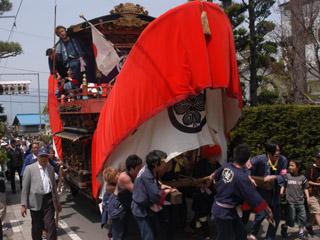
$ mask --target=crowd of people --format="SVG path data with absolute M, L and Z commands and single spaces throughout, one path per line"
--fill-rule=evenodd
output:
M 135 232 L 143 240 L 162 239 L 175 239 L 176 227 L 186 227 L 188 211 L 191 207 L 194 216 L 190 226 L 206 239 L 231 240 L 252 239 L 258 239 L 262 223 L 265 219 L 270 222 L 264 239 L 274 240 L 282 217 L 285 221 L 280 227 L 281 237 L 288 238 L 288 228 L 293 227 L 297 222 L 298 230 L 297 234 L 300 239 L 307 239 L 308 235 L 315 235 L 312 226 L 315 224 L 319 225 L 320 207 L 319 203 L 320 153 L 316 153 L 314 164 L 306 169 L 306 176 L 302 174 L 302 160 L 292 159 L 288 161 L 286 157 L 280 154 L 280 147 L 277 142 L 270 140 L 265 143 L 265 153 L 257 156 L 252 157 L 248 146 L 244 144 L 237 146 L 233 152 L 232 162 L 220 166 L 213 155 L 203 154 L 192 169 L 193 175 L 200 179 L 199 185 L 191 187 L 174 187 L 179 180 L 179 176 L 183 175 L 183 171 L 187 171 L 186 162 L 182 163 L 178 158 L 166 162 L 166 153 L 156 150 L 149 153 L 143 161 L 139 156 L 131 155 L 126 161 L 126 170 L 122 172 L 110 167 L 104 169 L 105 191 L 103 198 L 103 212 L 102 224 L 108 226 L 108 236 L 114 240 L 123 239 Z M 177 205 L 172 198 L 178 192 L 182 194 L 182 200 Z M 186 198 L 191 198 L 193 202 L 189 208 Z M 286 204 L 280 204 L 285 197 Z M 251 214 L 255 214 L 254 218 L 249 218 Z M 250 219 L 254 221 L 248 225 Z
M 5 150 L 7 157 L 6 164 L 1 164 L 2 172 L 6 173 L 6 178 L 10 181 L 12 194 L 17 194 L 16 183 L 16 177 L 19 177 L 21 193 L 21 214 L 24 218 L 27 214 L 27 209 L 30 209 L 30 213 L 32 220 L 32 238 L 38 240 L 43 239 L 57 239 L 57 231 L 56 226 L 59 212 L 62 210 L 58 198 L 58 191 L 61 192 L 62 183 L 63 167 L 62 162 L 56 158 L 54 149 L 52 144 L 46 144 L 37 137 L 23 138 L 5 138 L 1 139 L 1 148 Z
M 195 162 L 190 167 L 190 153 L 186 153 L 168 161 L 166 153 L 159 150 L 152 151 L 143 159 L 136 155 L 131 155 L 126 159 L 124 172 L 108 166 L 103 172 L 105 182 L 103 199 L 102 226 L 108 227 L 108 238 L 115 240 L 125 239 L 129 236 L 136 236 L 142 240 L 165 239 L 177 239 L 177 229 L 190 230 L 196 235 L 208 239 L 227 240 L 255 239 L 259 237 L 262 221 L 270 222 L 264 239 L 275 240 L 281 217 L 285 220 L 279 229 L 283 238 L 288 238 L 288 228 L 298 225 L 298 238 L 306 240 L 308 234 L 313 235 L 313 224 L 320 225 L 320 207 L 319 203 L 320 191 L 320 152 L 315 155 L 314 163 L 302 174 L 302 161 L 297 159 L 289 159 L 280 154 L 280 147 L 278 143 L 270 140 L 265 143 L 265 153 L 252 157 L 248 146 L 244 144 L 237 146 L 233 152 L 232 161 L 221 166 L 218 161 L 221 150 L 205 147 L 201 148 Z M 48 240 L 57 240 L 56 216 L 61 210 L 58 193 L 62 172 L 62 164 L 55 156 L 52 145 L 47 145 L 37 139 L 18 139 L 1 140 L 1 148 L 5 149 L 8 157 L 7 168 L 2 167 L 11 183 L 11 190 L 14 195 L 16 191 L 15 177 L 19 176 L 21 192 L 21 213 L 24 218 L 29 208 L 32 221 L 32 239 L 39 240 L 44 234 Z M 182 184 L 189 175 L 196 184 Z M 280 203 L 285 197 L 286 205 Z M 194 217 L 190 224 L 190 216 Z M 254 221 L 249 225 L 249 219 Z M 254 218 L 249 217 L 254 214 Z

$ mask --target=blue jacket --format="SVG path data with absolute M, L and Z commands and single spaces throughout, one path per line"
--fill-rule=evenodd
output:
M 108 211 L 109 199 L 111 194 L 107 192 L 105 192 L 103 196 L 102 202 L 102 206 L 101 221 L 101 228 L 102 228 L 107 224 L 108 220 Z
M 23 176 L 26 166 L 30 165 L 36 162 L 37 160 L 37 158 L 34 158 L 32 153 L 28 154 L 24 159 L 24 161 L 20 174 L 20 176 Z
M 241 205 L 245 202 L 256 212 L 263 210 L 267 207 L 266 203 L 259 194 L 250 180 L 248 176 L 248 172 L 244 169 L 235 167 L 232 163 L 227 163 L 222 167 L 215 171 L 215 176 L 214 176 L 216 184 L 215 183 L 216 190 L 215 201 L 212 207 L 212 214 L 214 218 L 225 219 L 232 219 L 239 218 L 236 208 Z
M 137 177 L 134 182 L 134 187 L 132 197 L 132 202 L 131 206 L 132 214 L 137 217 L 144 217 L 148 216 L 151 212 L 150 207 L 154 204 L 161 204 L 165 197 L 165 193 L 161 189 L 160 185 L 158 181 L 155 177 L 150 169 L 145 165 L 140 171 Z
M 257 187 L 258 191 L 261 195 L 267 202 L 270 206 L 273 206 L 277 204 L 280 204 L 280 186 L 282 186 L 285 182 L 284 175 L 286 174 L 287 164 L 288 166 L 288 161 L 286 157 L 282 155 L 281 154 L 277 164 L 277 169 L 274 174 L 273 172 L 272 174 L 271 168 L 269 164 L 267 155 L 265 154 L 261 154 L 263 155 L 259 155 L 252 158 L 251 161 L 253 167 L 251 170 L 251 175 L 254 176 L 261 176 L 274 175 L 278 176 L 275 182 L 274 189 L 269 190 L 258 188 Z

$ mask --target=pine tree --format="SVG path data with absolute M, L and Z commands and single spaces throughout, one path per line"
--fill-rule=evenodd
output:
M 266 35 L 275 29 L 275 24 L 267 20 L 267 19 L 271 14 L 270 8 L 275 4 L 275 0 L 248 0 L 247 2 L 243 1 L 248 10 L 249 22 L 249 35 L 250 57 L 250 97 L 250 101 L 252 105 L 257 105 L 257 92 L 258 88 L 263 82 L 263 81 L 267 80 L 263 72 L 267 70 L 275 60 L 275 59 L 271 56 L 277 52 L 277 44 L 271 40 L 267 40 Z
M 22 53 L 22 49 L 19 43 L 16 42 L 0 41 L 0 59 L 17 56 L 18 55 Z M 0 20 L 2 15 L 6 12 L 11 10 L 12 8 L 12 3 L 8 0 L 0 0 Z
M 269 81 L 268 76 L 272 67 L 276 60 L 273 56 L 277 53 L 277 44 L 266 37 L 271 32 L 275 29 L 275 24 L 267 19 L 271 14 L 271 7 L 275 4 L 275 0 L 242 0 L 242 2 L 229 0 L 220 0 L 221 3 L 229 17 L 234 29 L 234 34 L 237 52 L 239 57 L 238 61 L 241 78 L 249 82 L 250 90 L 250 101 L 251 105 L 257 104 L 257 94 L 259 86 Z

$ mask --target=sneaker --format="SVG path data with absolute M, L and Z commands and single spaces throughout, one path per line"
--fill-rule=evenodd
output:
M 202 223 L 200 221 L 196 221 L 195 226 L 196 229 L 200 229 L 202 227 Z
M 287 224 L 282 224 L 281 227 L 281 237 L 283 238 L 287 238 L 288 236 L 287 229 L 289 228 L 285 225 Z
M 313 227 L 311 226 L 307 226 L 306 229 L 308 233 L 310 236 L 314 236 L 315 234 L 314 230 L 313 232 Z
M 302 240 L 308 240 L 308 237 L 304 234 L 306 233 L 303 232 L 299 233 L 298 238 Z
M 257 240 L 257 239 L 253 234 L 249 234 L 248 236 L 247 234 L 247 240 Z

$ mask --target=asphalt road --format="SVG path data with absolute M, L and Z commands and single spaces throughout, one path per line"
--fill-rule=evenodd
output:
M 99 212 L 92 202 L 80 195 L 74 197 L 69 193 L 63 193 L 60 198 L 63 208 L 59 219 L 58 238 L 60 240 L 103 240 L 107 239 L 107 230 L 100 227 L 100 214 Z M 4 240 L 31 240 L 31 224 L 30 213 L 26 218 L 22 218 L 20 214 L 20 193 L 18 190 L 17 194 L 11 194 L 9 183 L 7 185 L 7 214 L 4 223 L 4 233 L 5 235 Z M 199 235 L 191 231 L 189 232 L 180 232 L 175 239 L 180 240 L 189 240 L 193 239 L 198 240 L 204 240 Z M 290 231 L 290 237 L 288 240 L 298 239 L 296 233 L 298 229 L 296 228 Z M 308 239 L 311 240 L 320 240 L 320 228 L 316 229 L 317 236 Z M 265 235 L 267 225 L 265 221 L 261 232 L 261 236 Z M 282 239 L 279 236 L 278 239 Z M 263 239 L 262 237 L 258 239 Z
M 63 207 L 59 217 L 58 240 L 91 240 L 107 239 L 107 230 L 100 227 L 100 213 L 92 202 L 80 195 L 74 197 L 69 193 L 64 193 L 59 197 Z M 22 218 L 20 214 L 20 193 L 19 189 L 15 195 L 11 193 L 9 184 L 7 184 L 7 213 L 3 224 L 4 234 L 4 240 L 31 240 L 31 220 L 29 211 L 26 218 Z

